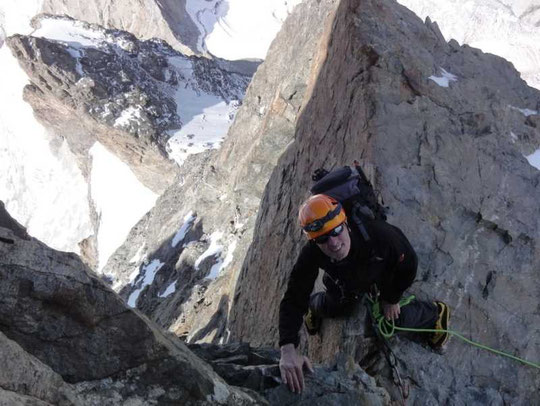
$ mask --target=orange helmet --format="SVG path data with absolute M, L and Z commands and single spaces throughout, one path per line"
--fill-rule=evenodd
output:
M 303 203 L 299 210 L 299 221 L 302 229 L 310 240 L 327 233 L 346 221 L 346 217 L 345 212 L 340 203 L 332 197 L 322 194 L 318 194 L 312 196 Z

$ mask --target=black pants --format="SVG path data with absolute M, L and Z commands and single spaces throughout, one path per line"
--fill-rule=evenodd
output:
M 331 289 L 327 286 L 327 290 L 313 294 L 310 298 L 310 310 L 315 315 L 324 318 L 331 318 L 347 316 L 351 313 L 355 306 L 359 301 L 359 297 L 344 298 L 341 290 Z M 402 307 L 399 318 L 395 321 L 395 325 L 400 327 L 419 328 L 433 328 L 438 315 L 437 306 L 432 302 L 420 301 L 415 299 L 407 305 Z

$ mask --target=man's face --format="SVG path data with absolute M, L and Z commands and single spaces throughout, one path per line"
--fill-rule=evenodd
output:
M 335 236 L 330 236 L 326 242 L 322 243 L 317 242 L 317 244 L 323 253 L 332 259 L 339 261 L 343 259 L 348 255 L 351 245 L 351 241 L 350 236 L 347 225 L 342 223 L 343 231 L 339 235 Z

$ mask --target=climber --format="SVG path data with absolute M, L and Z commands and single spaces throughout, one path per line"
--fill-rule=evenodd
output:
M 450 310 L 447 305 L 439 301 L 431 302 L 414 300 L 402 309 L 398 303 L 403 293 L 412 283 L 416 275 L 417 257 L 411 245 L 400 229 L 382 220 L 374 220 L 365 224 L 371 238 L 370 245 L 363 240 L 352 221 L 349 225 L 346 213 L 339 202 L 328 196 L 320 194 L 312 196 L 299 208 L 299 222 L 309 240 L 302 249 L 290 275 L 286 292 L 280 304 L 279 325 L 281 355 L 280 366 L 282 380 L 294 392 L 301 392 L 304 386 L 303 366 L 312 371 L 310 360 L 306 357 L 299 355 L 296 349 L 299 343 L 298 335 L 304 314 L 306 329 L 312 335 L 318 332 L 322 318 L 346 316 L 350 314 L 364 293 L 368 292 L 374 284 L 380 291 L 383 312 L 386 319 L 395 321 L 396 326 L 447 330 Z M 428 342 L 434 349 L 441 349 L 448 339 L 448 332 L 436 332 L 429 337 Z M 320 267 L 325 271 L 323 279 L 325 291 L 311 294 Z

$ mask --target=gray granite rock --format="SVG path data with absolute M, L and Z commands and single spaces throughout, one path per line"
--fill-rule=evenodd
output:
M 0 370 L 0 405 L 17 405 L 21 404 L 74 405 L 78 400 L 72 387 L 63 380 L 57 373 L 24 350 L 17 344 L 7 338 L 4 334 L 0 332 L 0 362 L 2 366 Z
M 262 193 L 280 155 L 294 138 L 295 118 L 305 97 L 310 94 L 306 84 L 321 63 L 319 49 L 337 2 L 308 2 L 297 6 L 294 19 L 287 20 L 268 53 L 265 61 L 254 76 L 243 104 L 220 151 L 189 158 L 182 167 L 176 183 L 159 198 L 154 208 L 132 230 L 125 244 L 113 255 L 104 271 L 117 277 L 121 294 L 127 301 L 136 289 L 140 289 L 140 283 L 130 284 L 130 275 L 143 275 L 146 266 L 156 259 L 164 264 L 156 275 L 153 283 L 145 287 L 140 294 L 137 307 L 149 315 L 162 326 L 191 342 L 202 341 L 218 343 L 227 339 L 227 320 L 239 271 L 249 245 L 254 237 L 254 225 Z M 196 261 L 211 245 L 211 235 L 215 232 L 224 233 L 219 243 L 224 249 L 196 266 Z M 185 222 L 184 218 L 191 210 L 196 217 L 182 242 L 173 247 L 173 240 Z M 215 280 L 207 278 L 213 266 L 225 261 L 228 255 L 233 258 Z M 167 287 L 176 280 L 176 291 L 169 296 L 160 297 Z M 269 327 L 269 337 L 275 336 L 275 325 Z
M 126 308 L 121 299 L 92 274 L 76 255 L 54 251 L 35 239 L 21 239 L 10 229 L 1 225 L 0 233 L 0 331 L 2 370 L 0 374 L 0 385 L 4 399 L 15 404 L 104 405 L 131 404 L 184 404 L 199 405 L 222 404 L 255 404 L 256 400 L 244 392 L 227 385 L 207 364 L 195 356 L 175 337 L 167 337 L 152 323 L 135 311 Z
M 250 341 L 252 345 L 275 343 L 277 312 L 288 274 L 303 241 L 296 223 L 296 211 L 309 190 L 311 172 L 320 166 L 337 167 L 359 159 L 391 210 L 389 221 L 403 229 L 417 250 L 420 260 L 419 278 L 412 288 L 420 297 L 444 300 L 453 308 L 453 328 L 476 340 L 538 362 L 538 295 L 540 286 L 535 275 L 540 268 L 539 173 L 524 157 L 540 147 L 540 134 L 519 109 L 537 110 L 540 92 L 527 86 L 507 61 L 472 48 L 444 42 L 435 24 L 421 21 L 408 10 L 391 1 L 368 2 L 341 1 L 324 50 L 324 60 L 308 85 L 312 89 L 296 119 L 295 140 L 281 155 L 263 194 L 255 228 L 256 234 L 243 265 L 229 319 L 232 338 Z M 411 386 L 410 404 L 504 404 L 529 404 L 538 400 L 539 377 L 534 369 L 453 340 L 443 357 L 407 339 L 396 339 L 395 347 L 406 368 L 406 380 Z M 329 322 L 321 337 L 303 342 L 314 360 L 333 363 L 336 353 L 357 361 L 368 355 L 359 349 L 369 348 L 368 332 L 361 326 L 366 314 L 358 313 L 359 320 Z M 456 76 L 444 88 L 429 77 L 443 77 L 443 69 Z
M 382 388 L 377 386 L 376 381 L 358 366 L 353 366 L 347 370 L 337 365 L 330 367 L 316 367 L 313 374 L 306 371 L 305 380 L 305 388 L 301 394 L 292 393 L 282 384 L 278 365 L 280 356 L 279 351 L 269 348 L 252 348 L 246 343 L 231 343 L 226 345 L 202 344 L 192 344 L 188 346 L 196 355 L 209 362 L 217 373 L 225 379 L 229 384 L 250 389 L 259 393 L 272 405 L 306 405 L 310 404 L 325 405 L 356 405 L 360 404 L 373 405 L 390 405 L 390 395 Z
M 289 273 L 304 240 L 296 222 L 298 206 L 308 195 L 312 172 L 323 165 L 330 169 L 359 159 L 390 210 L 389 221 L 403 229 L 418 252 L 421 267 L 412 289 L 420 298 L 444 300 L 453 308 L 452 327 L 475 340 L 538 362 L 539 283 L 535 275 L 540 267 L 540 189 L 540 173 L 524 157 L 540 147 L 537 119 L 540 94 L 527 86 L 508 61 L 452 41 L 446 44 L 435 23 L 424 22 L 394 1 L 321 0 L 302 3 L 285 23 L 250 85 L 244 102 L 221 150 L 190 158 L 151 212 L 141 220 L 108 264 L 108 272 L 117 275 L 116 287 L 127 301 L 137 292 L 136 306 L 161 325 L 190 342 L 248 341 L 253 346 L 277 344 L 278 307 Z M 533 369 L 479 350 L 453 338 L 445 354 L 434 353 L 415 338 L 395 337 L 392 342 L 411 404 L 533 404 L 538 401 L 539 376 Z M 369 372 L 381 391 L 363 402 L 377 404 L 401 399 L 366 321 L 366 309 L 359 307 L 353 318 L 325 321 L 321 335 L 309 340 L 303 335 L 301 348 L 315 361 L 327 367 L 337 366 L 343 380 Z M 332 390 L 304 398 L 294 397 L 281 386 L 283 404 L 314 403 L 318 395 L 330 404 L 337 401 Z M 145 283 L 153 264 L 160 264 L 150 283 Z M 174 283 L 175 291 L 165 297 L 166 288 Z M 353 396 L 343 402 L 359 401 Z M 527 117 L 525 108 L 535 112 Z

